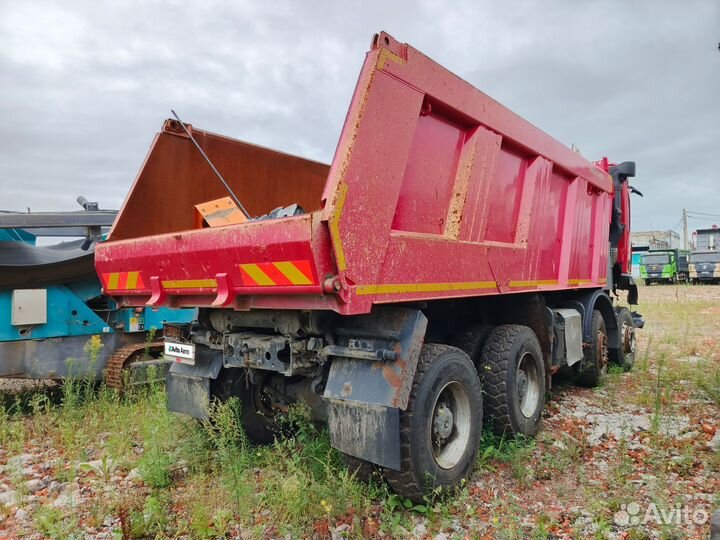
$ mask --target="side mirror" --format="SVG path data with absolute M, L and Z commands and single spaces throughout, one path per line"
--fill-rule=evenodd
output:
M 609 173 L 614 177 L 626 178 L 629 177 L 635 177 L 636 171 L 636 166 L 635 162 L 631 161 L 627 161 L 617 165 L 609 167 Z

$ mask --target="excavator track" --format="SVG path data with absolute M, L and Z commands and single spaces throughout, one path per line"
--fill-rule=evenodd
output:
M 124 389 L 123 373 L 124 369 L 132 363 L 133 358 L 142 354 L 159 352 L 163 350 L 163 342 L 157 342 L 131 344 L 120 348 L 115 351 L 108 362 L 105 369 L 105 384 L 109 387 L 121 391 Z

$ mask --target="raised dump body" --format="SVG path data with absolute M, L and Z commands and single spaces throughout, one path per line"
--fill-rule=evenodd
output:
M 481 423 L 482 384 L 489 393 L 488 372 L 497 379 L 485 412 L 503 433 L 532 435 L 537 431 L 550 374 L 565 366 L 586 384 L 598 384 L 610 358 L 629 365 L 634 351 L 634 320 L 628 310 L 614 310 L 608 290 L 627 289 L 632 304 L 638 295 L 630 274 L 628 177 L 634 176 L 634 163 L 611 166 L 606 159 L 593 164 L 409 46 L 383 33 L 376 35 L 362 69 L 332 164 L 327 166 L 190 128 L 190 132 L 254 219 L 243 223 L 206 227 L 196 215 L 208 202 L 229 195 L 177 121 L 167 121 L 158 135 L 107 242 L 97 246 L 96 266 L 107 292 L 126 305 L 203 307 L 196 325 L 177 329 L 165 351 L 179 360 L 170 377 L 170 401 L 175 409 L 203 417 L 208 397 L 241 396 L 246 406 L 246 429 L 257 441 L 271 437 L 273 412 L 301 399 L 329 423 L 332 441 L 355 465 L 369 462 L 382 466 L 392 486 L 409 497 L 422 498 L 428 473 L 440 487 L 455 485 L 471 470 Z M 274 209 L 299 203 L 305 213 L 278 218 Z
M 331 167 L 197 130 L 193 134 L 252 215 L 257 216 L 297 202 L 308 214 L 291 218 L 243 224 L 222 229 L 193 230 L 193 206 L 228 194 L 175 121 L 167 121 L 157 138 L 110 235 L 109 242 L 98 249 L 97 266 L 108 290 L 133 305 L 143 305 L 155 292 L 155 304 L 171 303 L 207 306 L 326 308 L 345 314 L 367 313 L 374 303 L 599 286 L 606 285 L 613 184 L 607 172 L 589 162 L 415 50 L 383 35 L 367 56 Z M 340 294 L 323 294 L 323 282 L 336 275 Z M 112 280 L 113 274 L 139 271 L 137 281 Z M 285 274 L 278 263 L 296 265 Z

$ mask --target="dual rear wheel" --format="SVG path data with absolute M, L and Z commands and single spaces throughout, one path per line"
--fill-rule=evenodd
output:
M 601 385 L 607 376 L 609 365 L 613 364 L 622 367 L 624 371 L 629 371 L 634 367 L 637 345 L 634 320 L 630 311 L 624 307 L 616 308 L 615 314 L 620 343 L 619 348 L 608 348 L 609 339 L 605 321 L 600 311 L 594 310 L 592 315 L 591 324 L 590 341 L 584 346 L 584 357 L 578 365 L 576 381 L 580 385 L 593 388 Z
M 473 358 L 482 384 L 485 416 L 496 433 L 501 436 L 514 437 L 519 435 L 533 437 L 538 433 L 545 401 L 546 379 L 544 360 L 538 340 L 531 328 L 521 325 L 503 325 L 494 327 L 485 325 L 478 325 L 461 334 L 456 343 Z
M 456 342 L 457 347 L 438 344 L 427 344 L 422 347 L 407 409 L 400 413 L 401 470 L 382 469 L 382 473 L 394 491 L 418 503 L 437 489 L 444 490 L 456 487 L 471 474 L 479 448 L 484 416 L 489 420 L 494 431 L 503 437 L 535 436 L 539 430 L 545 402 L 546 384 L 545 364 L 540 345 L 534 331 L 527 326 L 510 324 L 493 327 L 477 326 L 462 334 Z M 237 380 L 225 380 L 215 389 L 218 394 L 240 394 L 243 398 L 243 424 L 253 442 L 270 442 L 278 428 L 264 410 L 262 396 L 248 390 L 248 382 L 239 376 Z M 585 350 L 585 357 L 581 363 L 580 382 L 590 385 L 598 384 L 606 372 L 609 357 L 605 324 L 600 313 L 595 311 L 592 318 L 593 342 Z M 619 329 L 629 327 L 622 359 L 626 364 L 634 361 L 634 328 L 631 315 L 620 310 L 618 314 Z M 360 459 L 345 455 L 348 468 L 362 480 L 368 480 L 378 468 Z M 240 384 L 245 392 L 236 391 Z
M 496 327 L 480 327 L 465 334 L 457 347 L 434 344 L 423 345 L 407 409 L 401 412 L 401 471 L 384 469 L 384 475 L 391 487 L 398 493 L 417 502 L 437 489 L 444 490 L 458 486 L 472 472 L 480 441 L 484 414 L 491 416 L 494 430 L 504 436 L 534 436 L 539 429 L 545 398 L 545 368 L 540 346 L 534 333 L 529 327 L 518 325 L 505 325 Z
M 443 490 L 457 486 L 472 472 L 480 441 L 483 411 L 481 386 L 477 372 L 468 355 L 459 349 L 451 346 L 435 344 L 427 344 L 422 347 L 407 409 L 400 412 L 401 470 L 384 469 L 384 476 L 392 488 L 398 493 L 417 502 L 422 501 L 425 496 L 437 489 Z

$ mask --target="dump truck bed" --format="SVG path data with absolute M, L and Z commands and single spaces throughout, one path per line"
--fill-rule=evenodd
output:
M 375 304 L 458 297 L 606 286 L 613 185 L 607 173 L 408 45 L 380 33 L 366 56 L 331 167 L 191 128 L 196 139 L 254 217 L 297 202 L 307 212 L 302 215 L 216 227 L 194 228 L 193 206 L 228 195 L 178 123 L 168 120 L 156 139 L 108 239 L 97 247 L 95 262 L 106 292 L 126 305 L 312 309 L 328 309 L 344 314 L 368 313 Z

